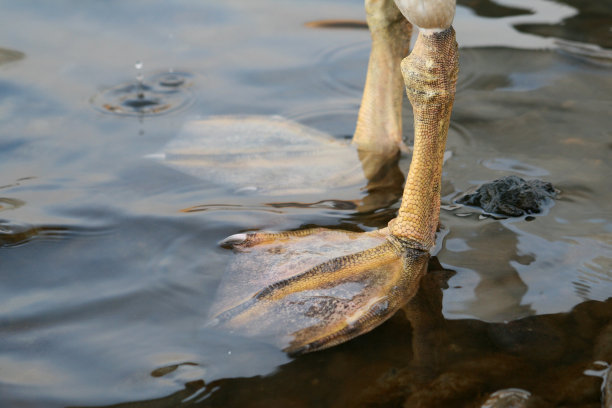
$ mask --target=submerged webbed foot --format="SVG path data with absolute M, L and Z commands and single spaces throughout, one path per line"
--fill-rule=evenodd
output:
M 218 307 L 213 312 L 213 324 L 233 332 L 276 344 L 291 355 L 323 349 L 343 342 L 369 331 L 389 318 L 413 296 L 426 269 L 429 253 L 410 248 L 385 230 L 363 233 L 323 229 L 312 229 L 292 232 L 240 234 L 229 238 L 224 242 L 238 251 L 227 272 L 233 275 L 219 291 Z

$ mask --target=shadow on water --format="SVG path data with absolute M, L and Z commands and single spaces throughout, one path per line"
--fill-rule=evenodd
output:
M 389 321 L 373 332 L 351 342 L 328 350 L 300 357 L 282 366 L 271 376 L 216 380 L 206 383 L 198 379 L 185 384 L 185 389 L 164 398 L 106 406 L 111 407 L 144 407 L 172 406 L 225 407 L 231 406 L 252 407 L 275 406 L 299 407 L 318 406 L 384 407 L 397 406 L 480 406 L 488 394 L 500 389 L 512 387 L 531 391 L 530 406 L 547 407 L 570 406 L 596 406 L 601 398 L 602 377 L 588 375 L 600 368 L 595 362 L 612 360 L 612 298 L 604 302 L 590 301 L 578 305 L 569 313 L 533 316 L 506 323 L 489 323 L 471 319 L 449 320 L 442 316 L 442 292 L 455 272 L 442 267 L 436 258 L 432 258 L 417 295 Z M 150 375 L 154 377 L 174 376 L 184 366 L 194 367 L 193 362 L 157 368 Z

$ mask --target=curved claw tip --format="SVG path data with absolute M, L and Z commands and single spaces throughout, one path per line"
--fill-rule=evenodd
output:
M 239 233 L 241 234 L 235 234 L 230 236 L 219 242 L 219 245 L 225 247 L 231 247 L 242 244 L 243 243 L 247 240 L 247 234 L 243 233 Z

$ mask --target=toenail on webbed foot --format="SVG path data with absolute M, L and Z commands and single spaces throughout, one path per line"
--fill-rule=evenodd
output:
M 230 248 L 243 244 L 247 241 L 248 235 L 244 233 L 239 233 L 241 234 L 234 234 L 226 238 L 219 242 L 219 246 Z

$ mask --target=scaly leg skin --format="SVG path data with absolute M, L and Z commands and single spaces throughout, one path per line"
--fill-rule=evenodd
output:
M 402 61 L 402 72 L 404 76 L 408 97 L 413 107 L 415 134 L 413 155 L 404 190 L 401 207 L 396 218 L 390 222 L 389 227 L 392 234 L 412 242 L 414 247 L 427 249 L 435 245 L 435 234 L 439 218 L 441 181 L 443 158 L 454 99 L 458 69 L 458 52 L 454 29 L 450 27 L 444 31 L 425 34 L 421 31 L 411 55 Z
M 422 30 L 411 55 L 402 61 L 402 71 L 415 118 L 415 147 L 399 213 L 386 228 L 374 232 L 359 233 L 336 230 L 316 229 L 295 232 L 238 234 L 223 242 L 238 251 L 227 273 L 242 275 L 219 289 L 217 307 L 213 307 L 211 326 L 219 326 L 232 332 L 275 343 L 291 355 L 323 349 L 343 342 L 369 331 L 383 322 L 413 297 L 425 271 L 430 249 L 435 242 L 435 233 L 439 217 L 441 175 L 445 145 L 454 96 L 458 65 L 458 56 L 451 16 L 446 29 Z M 415 17 L 408 11 L 408 18 Z
M 353 140 L 353 144 L 360 150 L 391 156 L 404 146 L 402 139 L 402 116 L 403 82 L 400 67 L 401 60 L 408 54 L 409 50 L 412 26 L 402 15 L 392 0 L 366 0 L 365 5 L 368 25 L 372 39 L 372 45 L 365 85 Z

